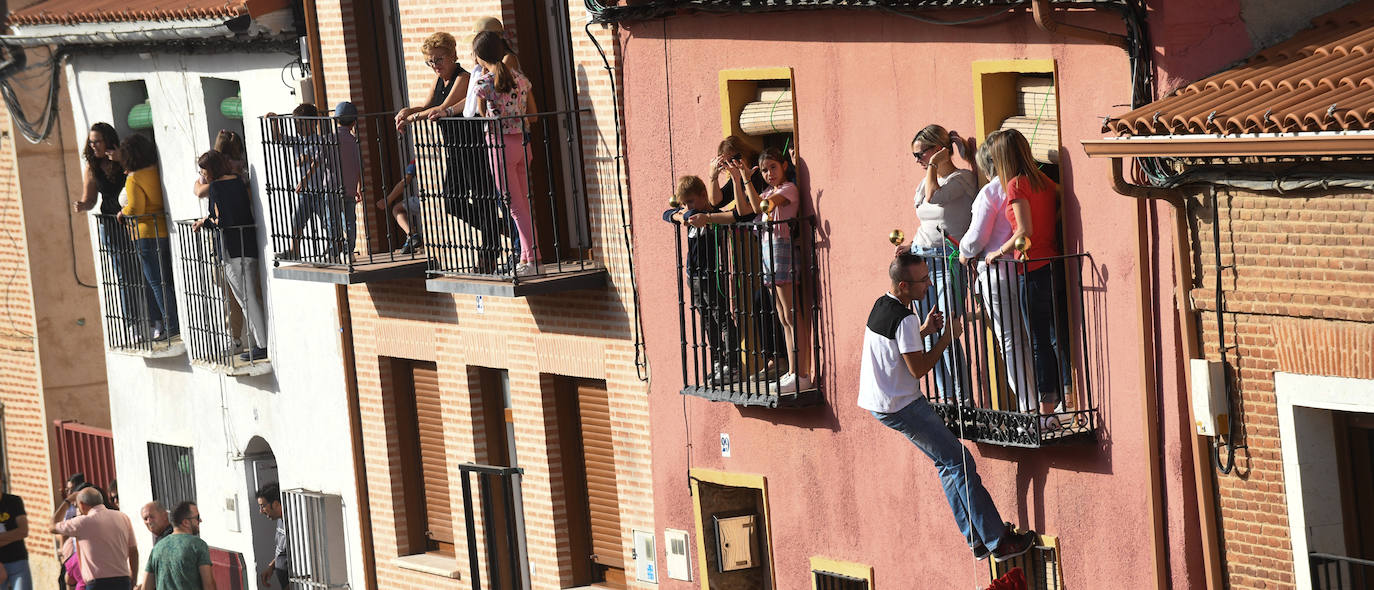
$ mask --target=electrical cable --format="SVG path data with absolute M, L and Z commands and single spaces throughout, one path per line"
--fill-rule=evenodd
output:
M 29 143 L 37 144 L 46 139 L 51 132 L 56 122 L 59 96 L 61 65 L 63 50 L 58 47 L 41 67 L 48 67 L 49 85 L 41 116 L 36 123 L 25 113 L 22 105 L 10 82 L 13 73 L 0 71 L 0 94 L 11 115 L 14 125 Z M 5 45 L 6 51 L 15 57 L 5 68 L 24 61 L 22 50 Z
M 625 245 L 631 295 L 632 319 L 634 338 L 635 364 L 638 378 L 643 382 L 649 382 L 649 370 L 642 325 L 641 303 L 634 262 L 632 228 L 625 191 L 628 180 L 624 175 L 625 146 L 622 131 L 622 117 L 620 109 L 620 96 L 616 81 L 615 72 L 610 63 L 603 48 L 590 29 L 593 23 L 588 21 L 584 29 L 601 59 L 609 80 L 611 100 L 613 111 L 615 182 L 623 240 Z

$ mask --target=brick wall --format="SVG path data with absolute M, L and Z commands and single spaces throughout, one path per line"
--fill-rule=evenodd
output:
M 5 474 L 10 478 L 8 489 L 25 500 L 31 529 L 44 530 L 50 526 L 50 515 L 53 510 L 48 435 L 42 400 L 42 386 L 36 349 L 36 327 L 24 216 L 17 171 L 16 141 L 22 141 L 12 128 L 8 110 L 0 108 L 0 252 L 0 400 L 3 404 Z M 39 533 L 28 536 L 27 543 L 35 571 L 56 571 L 54 546 L 49 535 Z
M 379 581 L 383 588 L 456 588 L 469 586 L 458 463 L 478 460 L 486 444 L 480 420 L 482 409 L 472 367 L 507 369 L 510 383 L 518 461 L 523 470 L 523 502 L 534 588 L 568 587 L 570 560 L 566 535 L 556 525 L 563 509 L 556 430 L 551 406 L 553 375 L 605 380 L 609 395 L 627 578 L 636 578 L 630 551 L 631 529 L 653 530 L 652 478 L 650 467 L 647 388 L 636 367 L 630 275 L 614 160 L 613 102 L 601 58 L 582 30 L 586 12 L 581 2 L 571 1 L 574 67 L 589 73 L 579 89 L 580 105 L 594 110 L 583 117 L 583 143 L 594 259 L 608 268 L 610 288 L 520 299 L 485 298 L 481 312 L 474 296 L 428 293 L 422 281 L 401 281 L 349 287 L 364 430 L 367 471 Z M 390 421 L 388 357 L 436 361 L 444 400 L 443 408 L 461 580 L 452 580 L 395 566 L 405 531 L 394 422 Z M 412 104 L 422 104 L 432 90 L 433 74 L 418 51 L 425 37 L 438 30 L 448 31 L 464 43 L 475 19 L 493 14 L 513 27 L 512 5 L 495 0 L 455 2 L 411 0 L 400 3 L 402 45 Z M 361 95 L 348 23 L 326 22 L 347 13 L 338 0 L 319 1 L 326 79 L 331 100 Z M 615 46 L 612 31 L 595 29 L 599 43 L 609 51 Z M 466 52 L 460 47 L 459 56 L 467 64 Z
M 1233 474 L 1217 476 L 1228 577 L 1232 588 L 1294 588 L 1293 564 L 1273 376 L 1275 371 L 1374 379 L 1374 290 L 1374 238 L 1366 231 L 1374 221 L 1374 208 L 1368 195 L 1268 196 L 1236 191 L 1219 191 L 1222 265 L 1235 267 L 1222 270 L 1225 346 L 1233 377 L 1235 416 L 1244 427 L 1241 442 L 1249 448 L 1238 453 Z M 1193 208 L 1195 264 L 1202 276 L 1190 293 L 1195 308 L 1201 310 L 1203 348 L 1208 359 L 1220 360 L 1214 287 L 1216 277 L 1210 202 Z

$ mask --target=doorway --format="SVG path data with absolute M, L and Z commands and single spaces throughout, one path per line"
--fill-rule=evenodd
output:
M 275 556 L 275 544 L 276 522 L 258 513 L 256 498 L 257 491 L 270 484 L 279 484 L 278 468 L 275 456 L 270 446 L 263 438 L 254 436 L 246 446 L 243 458 L 247 489 L 246 502 L 241 504 L 246 507 L 252 538 L 252 557 L 254 561 L 253 572 L 260 572 Z
M 568 550 L 572 559 L 572 587 L 596 583 L 612 588 L 626 588 L 618 495 L 608 395 L 605 381 L 555 376 L 553 407 L 557 439 L 549 442 L 552 451 L 556 448 L 560 461 L 565 511 L 556 522 L 560 537 L 568 540 Z

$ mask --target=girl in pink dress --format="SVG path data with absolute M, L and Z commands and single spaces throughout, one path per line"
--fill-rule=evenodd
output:
M 521 72 L 506 65 L 503 60 L 508 53 L 506 44 L 499 34 L 486 30 L 475 36 L 473 43 L 473 51 L 476 59 L 483 67 L 484 73 L 475 81 L 478 113 L 485 117 L 504 117 L 489 126 L 488 137 L 492 170 L 499 190 L 508 198 L 511 214 L 515 222 L 520 242 L 520 263 L 515 271 L 517 276 L 536 275 L 539 256 L 532 224 L 527 172 L 529 155 L 525 145 L 526 130 L 535 122 L 535 117 L 518 117 L 537 111 L 529 80 Z

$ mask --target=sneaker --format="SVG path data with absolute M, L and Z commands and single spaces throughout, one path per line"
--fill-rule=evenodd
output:
M 151 334 L 151 340 L 155 341 L 164 339 L 166 333 L 163 324 L 160 322 L 154 322 Z
M 976 542 L 971 548 L 975 559 L 979 561 L 985 560 L 992 552 L 981 542 Z
M 412 254 L 419 250 L 422 245 L 422 240 L 419 234 L 411 234 L 407 239 L 400 250 L 400 253 L 405 254 Z
M 789 372 L 781 377 L 777 383 L 779 392 L 784 394 L 795 393 L 811 389 L 812 385 L 808 378 Z
M 775 362 L 773 366 L 764 368 L 755 374 L 753 380 L 761 382 L 772 382 L 776 381 L 787 372 L 786 362 Z
M 1035 544 L 1038 535 L 1032 530 L 1014 534 L 1013 529 L 1009 527 L 997 547 L 992 551 L 993 561 L 1001 563 L 1027 553 Z
M 534 264 L 526 263 L 521 263 L 516 266 L 515 271 L 515 276 L 533 276 L 538 273 Z
M 717 366 L 708 379 L 708 386 L 717 387 L 739 382 L 740 372 L 737 366 L 723 366 Z
M 240 359 L 245 362 L 253 362 L 266 359 L 268 356 L 268 350 L 265 348 L 253 347 L 250 351 L 240 355 Z
M 1040 415 L 1040 425 L 1041 433 L 1046 435 L 1051 434 L 1062 429 L 1063 425 L 1058 416 L 1054 415 Z

